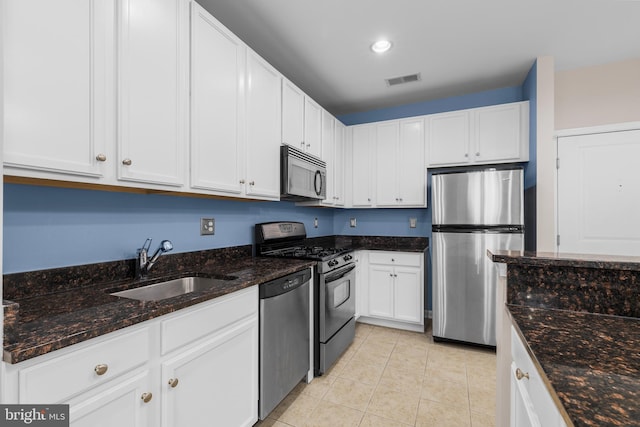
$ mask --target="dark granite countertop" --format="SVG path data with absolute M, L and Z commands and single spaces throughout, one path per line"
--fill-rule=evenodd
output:
M 640 319 L 552 309 L 545 309 L 510 305 L 509 310 L 515 324 L 552 388 L 550 392 L 556 394 L 572 423 L 577 426 L 640 426 Z
M 579 254 L 544 252 L 512 251 L 488 251 L 489 258 L 496 262 L 511 264 L 539 266 L 554 266 L 558 267 L 562 266 L 577 267 L 634 271 L 640 271 L 640 257 Z
M 507 263 L 507 305 L 514 324 L 548 385 L 550 393 L 560 405 L 566 422 L 578 426 L 640 426 L 640 257 L 608 257 L 589 255 L 506 252 L 488 253 L 492 261 Z
M 252 245 L 186 253 L 168 254 L 161 258 L 145 281 L 134 281 L 134 259 L 5 275 L 3 284 L 4 334 L 3 361 L 10 363 L 16 363 L 187 307 L 205 301 L 295 272 L 315 264 L 315 261 L 252 257 Z M 236 277 L 209 291 L 191 293 L 155 302 L 144 302 L 110 295 L 109 293 L 173 278 L 184 277 L 189 275 L 212 276 L 226 275 Z M 328 236 L 308 239 L 310 243 L 357 249 L 412 251 L 424 251 L 428 246 L 427 238 L 359 236 Z
M 312 261 L 251 257 L 250 248 L 248 254 L 231 257 L 214 257 L 202 263 L 200 267 L 179 268 L 170 273 L 165 270 L 143 282 L 125 278 L 80 286 L 41 295 L 21 294 L 12 301 L 5 300 L 5 331 L 3 361 L 10 363 L 16 363 L 151 319 L 236 291 L 268 281 L 316 264 Z M 108 293 L 176 277 L 184 277 L 189 275 L 212 276 L 224 275 L 235 276 L 235 280 L 225 281 L 212 290 L 191 293 L 154 302 L 146 302 L 113 296 Z M 52 285 L 57 282 L 55 275 L 57 269 L 41 272 L 41 279 Z M 28 275 L 20 287 L 28 288 L 29 280 L 36 280 Z

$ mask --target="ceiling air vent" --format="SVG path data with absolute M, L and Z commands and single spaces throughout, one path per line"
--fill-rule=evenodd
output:
M 388 86 L 393 86 L 406 83 L 415 82 L 420 80 L 420 73 L 416 73 L 416 74 L 407 75 L 403 76 L 390 78 L 385 80 Z

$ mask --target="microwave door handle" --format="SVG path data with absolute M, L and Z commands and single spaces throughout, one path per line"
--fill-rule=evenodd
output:
M 316 170 L 314 178 L 314 189 L 316 193 L 319 197 L 322 191 L 322 176 L 320 171 Z M 319 180 L 319 184 L 318 186 L 318 182 Z

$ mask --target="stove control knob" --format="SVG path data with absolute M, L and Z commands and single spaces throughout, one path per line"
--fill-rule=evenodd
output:
M 338 264 L 338 261 L 334 259 L 335 260 L 332 260 L 328 261 L 328 266 L 331 267 L 332 267 Z
M 343 257 L 344 261 L 348 261 L 354 258 L 353 257 L 353 256 L 349 254 L 348 254 Z

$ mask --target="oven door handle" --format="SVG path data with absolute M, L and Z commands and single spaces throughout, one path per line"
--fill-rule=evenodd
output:
M 325 284 L 338 280 L 345 276 L 349 273 L 354 269 L 357 267 L 353 264 L 347 267 L 346 267 L 342 270 L 336 272 L 326 276 L 325 279 Z

